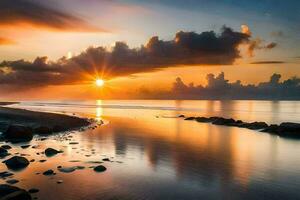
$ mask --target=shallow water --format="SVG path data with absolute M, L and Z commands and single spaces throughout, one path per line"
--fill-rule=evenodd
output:
M 26 153 L 28 159 L 36 159 L 26 169 L 15 173 L 14 178 L 21 181 L 15 185 L 28 189 L 35 187 L 41 191 L 33 196 L 43 199 L 148 199 L 300 199 L 300 140 L 285 139 L 264 133 L 240 128 L 219 126 L 191 121 L 186 121 L 175 116 L 182 114 L 189 116 L 216 116 L 231 117 L 248 121 L 265 121 L 269 123 L 279 123 L 285 121 L 300 122 L 300 102 L 294 101 L 278 102 L 266 101 L 80 101 L 74 102 L 67 101 L 63 102 L 23 102 L 19 105 L 12 106 L 41 111 L 60 112 L 104 120 L 106 124 L 94 129 L 89 129 L 83 132 L 74 132 L 69 134 L 69 140 L 60 135 L 52 136 L 43 142 L 38 139 L 32 140 L 31 145 L 39 145 L 38 148 L 23 149 L 16 147 L 12 152 Z M 89 161 L 100 161 L 104 158 L 109 158 L 114 162 L 103 162 L 108 171 L 97 173 L 88 167 L 97 166 Z M 65 152 L 49 158 L 35 153 L 42 151 L 49 146 Z M 83 166 L 86 168 L 70 173 L 62 173 L 57 170 L 58 165 L 65 166 Z M 56 176 L 48 177 L 35 172 L 42 172 L 51 168 L 57 172 Z M 69 145 L 69 141 L 75 141 L 80 144 Z M 2 163 L 0 171 L 8 170 Z M 63 184 L 56 184 L 57 180 L 63 180 Z M 44 163 L 37 162 L 42 159 L 46 159 Z

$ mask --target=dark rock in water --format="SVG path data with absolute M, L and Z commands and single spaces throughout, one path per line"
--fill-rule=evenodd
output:
M 36 193 L 40 191 L 38 190 L 40 189 L 32 188 L 27 191 L 30 193 Z
M 106 167 L 102 166 L 104 165 L 99 165 L 95 167 L 94 166 L 94 171 L 98 172 L 102 172 L 106 171 Z
M 184 115 L 180 115 L 177 117 L 183 118 L 186 116 Z
M 44 159 L 38 161 L 42 163 L 48 161 Z
M 248 128 L 249 129 L 255 130 L 267 128 L 268 126 L 269 125 L 264 122 L 253 122 L 251 123 L 245 123 L 244 127 Z
M 32 145 L 22 145 L 21 148 L 25 149 L 31 146 Z
M 15 175 L 14 174 L 10 172 L 4 171 L 5 172 L 0 172 L 0 178 L 6 179 L 5 178 Z
M 9 155 L 8 151 L 4 148 L 0 147 L 0 158 L 3 158 L 7 156 L 8 155 Z
M 78 168 L 74 167 L 62 167 L 57 169 L 60 170 L 58 171 L 65 173 L 69 173 L 73 172 Z
M 44 172 L 43 171 L 43 175 L 47 176 L 54 175 L 54 171 L 50 169 L 51 170 L 48 170 Z
M 52 134 L 52 129 L 48 128 L 50 127 L 43 126 L 39 126 L 41 127 L 38 127 L 34 129 L 34 133 L 35 133 L 39 135 L 48 135 Z
M 57 184 L 59 184 L 63 183 L 63 180 L 59 180 L 58 179 Z
M 233 126 L 235 124 L 235 120 L 231 118 L 229 119 L 223 118 L 222 117 L 215 119 L 212 123 L 212 124 L 219 125 Z
M 24 157 L 19 156 L 15 156 L 5 161 L 4 162 L 9 169 L 15 170 L 19 170 L 24 168 L 28 166 L 29 165 L 29 161 Z
M 1 184 L 0 187 L 0 195 L 1 199 L 6 200 L 30 200 L 32 199 L 30 194 L 26 191 L 17 187 L 8 185 L 6 184 Z
M 196 118 L 194 117 L 188 117 L 183 120 L 194 120 Z
M 80 144 L 77 142 L 71 142 L 68 144 L 73 145 Z
M 49 157 L 53 156 L 59 153 L 62 153 L 62 151 L 59 151 L 52 148 L 48 148 L 45 150 L 45 154 L 48 158 Z
M 296 138 L 300 137 L 300 123 L 284 122 L 279 125 L 277 134 L 281 136 L 292 137 L 298 137 Z
M 26 142 L 32 140 L 33 136 L 33 132 L 31 128 L 29 127 L 18 125 L 10 125 L 4 134 L 4 138 L 11 142 L 17 143 L 20 142 Z
M 261 132 L 265 132 L 275 134 L 279 133 L 278 132 L 278 128 L 280 127 L 276 124 L 271 124 L 271 125 L 262 130 Z
M 13 179 L 9 179 L 11 180 L 7 180 L 6 183 L 11 184 L 15 184 L 19 182 L 19 180 Z
M 11 149 L 12 147 L 8 145 L 2 145 L 1 147 L 7 150 Z
M 105 158 L 101 160 L 105 161 L 110 161 L 110 159 L 108 158 Z
M 213 121 L 209 118 L 203 117 L 196 117 L 196 121 L 199 122 L 211 122 Z

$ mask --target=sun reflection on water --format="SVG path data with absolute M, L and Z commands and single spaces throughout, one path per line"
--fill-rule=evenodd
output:
M 101 107 L 102 105 L 102 100 L 96 100 L 96 107 L 97 105 L 96 110 L 96 116 L 95 120 L 98 122 L 101 122 L 102 114 L 103 116 L 103 108 Z

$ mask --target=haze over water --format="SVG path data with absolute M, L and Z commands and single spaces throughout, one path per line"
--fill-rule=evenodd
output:
M 210 124 L 187 121 L 175 117 L 182 113 L 188 116 L 215 116 L 231 117 L 248 121 L 265 121 L 269 123 L 280 123 L 284 121 L 300 122 L 300 103 L 296 101 L 156 101 L 99 101 L 53 102 L 23 102 L 15 107 L 41 111 L 60 112 L 104 120 L 105 124 L 97 128 L 72 134 L 72 141 L 77 141 L 79 145 L 70 145 L 69 141 L 61 140 L 59 135 L 51 137 L 45 141 L 35 140 L 30 143 L 40 145 L 38 149 L 42 151 L 48 147 L 64 150 L 64 153 L 48 159 L 43 163 L 32 163 L 25 170 L 16 173 L 15 178 L 23 180 L 17 185 L 24 188 L 38 187 L 40 191 L 36 196 L 41 199 L 171 199 L 300 199 L 300 156 L 300 140 L 285 139 L 265 133 L 234 127 L 217 126 Z M 58 165 L 67 166 L 81 165 L 87 168 L 66 174 L 60 172 L 52 178 L 34 174 L 50 169 L 56 170 Z M 103 173 L 96 173 L 89 167 L 94 165 L 87 161 L 100 161 L 108 156 L 113 162 L 104 162 L 108 170 Z M 42 159 L 42 155 L 37 156 L 34 149 L 21 149 L 24 154 L 30 154 L 29 158 Z M 64 184 L 55 184 L 58 179 L 64 180 Z

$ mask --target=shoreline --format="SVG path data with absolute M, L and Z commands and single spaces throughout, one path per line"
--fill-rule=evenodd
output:
M 25 129 L 27 129 L 24 134 L 28 134 L 26 133 L 30 131 L 30 135 L 36 134 L 37 135 L 50 135 L 54 133 L 68 131 L 78 129 L 89 125 L 92 123 L 88 119 L 62 114 L 43 112 L 33 111 L 22 109 L 16 108 L 12 108 L 0 106 L 0 132 L 2 132 L 2 139 L 10 141 L 9 137 L 6 136 L 10 129 L 14 132 L 24 132 Z M 0 105 L 8 105 L 12 103 L 5 102 L 4 104 L 0 102 Z M 17 139 L 17 136 L 15 134 L 14 139 Z M 17 135 L 20 136 L 21 133 Z

